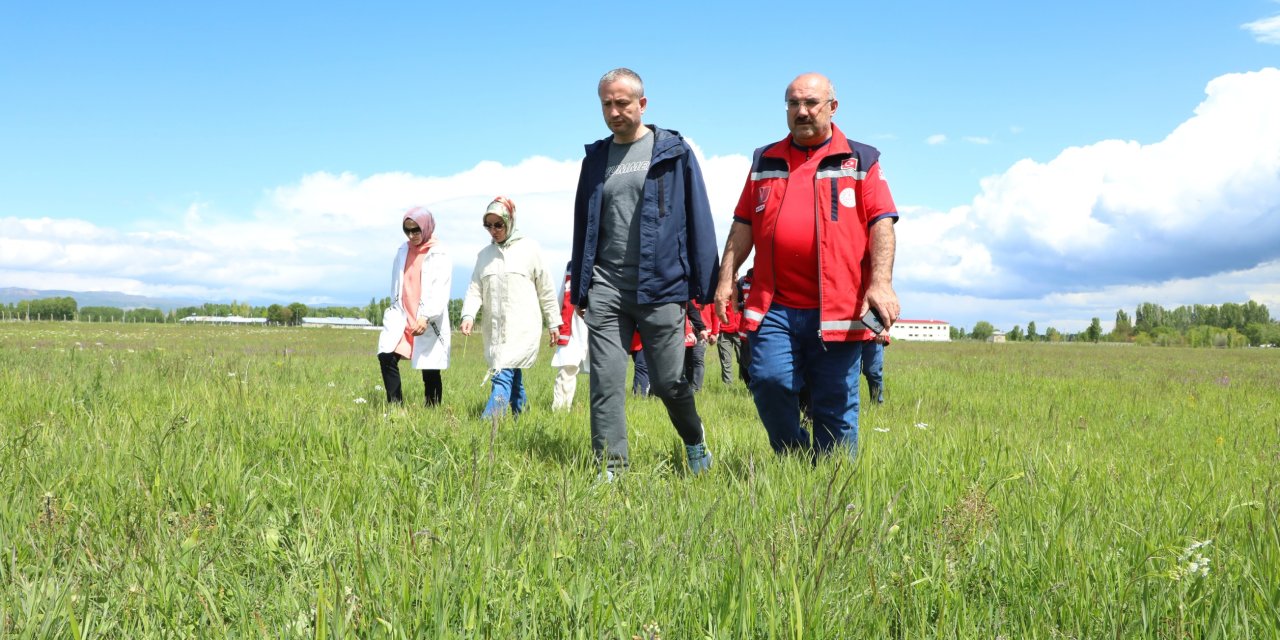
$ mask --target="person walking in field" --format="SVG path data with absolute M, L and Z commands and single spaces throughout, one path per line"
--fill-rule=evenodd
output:
M 685 307 L 690 298 L 708 303 L 718 274 L 714 225 L 700 167 L 690 145 L 676 132 L 642 123 L 647 101 L 642 80 L 634 71 L 620 67 L 605 74 L 596 85 L 603 118 L 613 135 L 587 145 L 575 198 L 572 261 L 572 301 L 582 309 L 590 329 L 590 385 L 592 450 L 605 467 L 602 474 L 607 480 L 630 464 L 625 410 L 626 346 L 638 329 L 652 382 L 651 391 L 663 401 L 672 423 L 684 443 L 690 471 L 696 475 L 710 468 L 712 460 L 692 388 L 683 374 Z
M 553 393 L 552 411 L 568 410 L 571 408 L 576 390 L 577 377 L 580 372 L 590 370 L 587 366 L 587 339 L 588 332 L 585 322 L 577 313 L 570 299 L 570 264 L 566 268 L 566 272 L 559 297 L 561 322 L 557 339 L 557 347 L 551 361 L 551 366 L 557 370 Z
M 742 316 L 751 347 L 750 388 L 773 449 L 779 453 L 802 450 L 824 455 L 842 447 L 852 459 L 857 452 L 861 343 L 874 335 L 860 319 L 873 308 L 887 329 L 898 318 L 900 307 L 892 282 L 897 211 L 880 168 L 877 149 L 848 139 L 832 120 L 838 108 L 834 87 L 826 77 L 812 73 L 799 76 L 785 90 L 788 137 L 758 149 L 737 206 L 721 264 L 722 273 L 715 298 L 721 320 L 733 298 L 733 276 L 754 248 L 754 282 Z M 813 436 L 801 426 L 798 392 L 809 390 Z
M 868 384 L 868 394 L 869 400 L 878 404 L 884 404 L 884 385 L 883 362 L 884 350 L 890 343 L 890 337 L 886 331 L 863 343 L 861 371 Z
M 408 239 L 400 247 L 391 265 L 391 304 L 383 313 L 383 328 L 378 341 L 378 355 L 387 402 L 398 404 L 403 402 L 399 361 L 405 359 L 422 372 L 425 406 L 436 406 L 442 401 L 442 383 L 441 370 L 448 368 L 451 334 L 448 307 L 451 283 L 452 261 L 434 234 L 435 224 L 432 212 L 417 206 L 402 216 L 402 230 Z
M 492 382 L 492 391 L 481 417 L 487 419 L 510 412 L 518 416 L 528 404 L 521 371 L 532 365 L 537 357 L 541 336 L 547 336 L 549 346 L 556 347 L 561 320 L 552 279 L 545 266 L 539 245 L 533 239 L 524 237 L 516 229 L 516 206 L 509 199 L 499 196 L 484 210 L 483 225 L 493 241 L 478 253 L 475 268 L 463 303 L 460 330 L 466 337 L 472 334 L 477 313 L 484 308 L 483 333 L 486 357 Z M 548 333 L 542 333 L 542 318 L 546 319 Z
M 633 364 L 633 374 L 632 395 L 645 398 L 650 396 L 650 381 L 648 367 L 644 357 L 644 350 L 638 332 L 635 332 L 629 351 Z
M 710 310 L 718 328 L 714 341 L 717 348 L 719 358 L 721 379 L 725 385 L 731 385 L 734 379 L 733 370 L 733 365 L 736 360 L 741 365 L 742 338 L 738 335 L 741 314 L 736 304 L 730 304 L 725 309 L 727 321 L 721 322 L 715 314 L 715 305 L 707 305 L 705 309 Z
M 701 391 L 705 377 L 705 355 L 708 344 L 714 341 L 715 334 L 718 330 L 719 324 L 715 318 L 713 305 L 700 305 L 690 300 L 687 310 L 685 345 L 686 346 L 685 375 L 695 392 Z

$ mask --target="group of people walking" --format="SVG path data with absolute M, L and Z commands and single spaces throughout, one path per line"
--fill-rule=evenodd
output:
M 515 202 L 499 196 L 486 207 L 482 221 L 493 242 L 480 251 L 463 305 L 460 332 L 468 337 L 479 323 L 493 388 L 482 415 L 520 414 L 528 405 L 521 371 L 534 363 L 541 340 L 557 350 L 554 408 L 568 407 L 578 371 L 589 372 L 590 439 L 604 479 L 612 479 L 630 465 L 625 410 L 628 364 L 637 335 L 648 374 L 650 393 L 662 401 L 675 431 L 684 442 L 690 472 L 698 475 L 711 467 L 713 459 L 694 393 L 701 384 L 700 372 L 686 358 L 714 332 L 738 353 L 742 372 L 774 451 L 828 454 L 840 448 L 857 455 L 858 381 L 865 349 L 900 316 L 892 282 L 897 213 L 874 148 L 848 139 L 832 121 L 838 107 L 834 86 L 820 74 L 802 74 L 785 88 L 788 137 L 757 149 L 722 252 L 717 250 L 713 217 L 697 157 L 679 132 L 643 123 L 648 101 L 640 76 L 622 67 L 605 74 L 596 85 L 602 114 L 611 135 L 587 145 L 575 197 L 572 255 L 558 296 L 536 241 L 518 234 Z M 389 402 L 403 401 L 397 363 L 404 358 L 423 371 L 427 405 L 441 402 L 439 370 L 449 366 L 449 259 L 435 237 L 432 214 L 418 207 L 404 214 L 401 224 L 407 238 L 393 262 L 391 307 L 386 311 L 378 350 Z M 754 250 L 754 265 L 743 282 L 736 274 Z M 721 343 L 722 377 L 729 383 L 726 344 Z M 873 398 L 881 401 L 882 384 L 873 386 Z M 800 422 L 802 395 L 808 420 Z

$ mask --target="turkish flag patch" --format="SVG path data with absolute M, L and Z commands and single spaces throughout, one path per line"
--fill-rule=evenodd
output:
M 840 169 L 847 169 L 856 170 L 858 166 L 858 162 L 857 158 L 851 158 L 843 161 Z

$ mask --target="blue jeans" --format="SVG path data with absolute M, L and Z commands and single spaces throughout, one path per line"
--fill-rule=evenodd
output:
M 634 365 L 634 372 L 632 390 L 633 395 L 642 396 L 648 396 L 650 392 L 650 381 L 647 364 L 645 359 L 643 350 L 631 352 Z
M 870 394 L 869 401 L 883 402 L 883 345 L 875 340 L 862 342 L 862 374 L 866 377 Z
M 748 342 L 751 351 L 749 387 L 752 392 L 759 415 L 768 433 L 771 447 L 778 453 L 811 449 L 815 454 L 830 453 L 837 445 L 846 447 L 851 458 L 856 457 L 857 449 L 861 344 L 856 342 L 823 342 L 819 337 L 819 311 L 815 309 L 792 309 L 775 303 L 765 315 L 758 330 L 750 334 Z M 810 391 L 813 437 L 801 426 L 798 393 L 803 389 Z
M 482 415 L 485 420 L 496 414 L 501 415 L 509 410 L 516 415 L 522 413 L 527 403 L 527 399 L 522 380 L 522 370 L 514 368 L 500 369 L 492 376 L 492 391 Z

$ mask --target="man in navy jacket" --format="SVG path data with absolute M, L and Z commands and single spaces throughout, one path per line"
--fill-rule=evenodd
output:
M 598 85 L 603 117 L 613 135 L 586 146 L 576 197 L 570 298 L 583 314 L 589 327 L 590 391 L 592 446 L 598 458 L 606 464 L 606 479 L 629 465 L 625 416 L 627 347 L 638 329 L 651 375 L 651 392 L 663 401 L 674 426 L 684 442 L 691 472 L 697 475 L 711 466 L 711 460 L 690 382 L 683 377 L 685 303 L 691 299 L 706 303 L 714 295 L 719 266 L 714 227 L 705 187 L 695 155 L 679 133 L 641 123 L 647 101 L 639 75 L 623 67 L 604 74 Z

